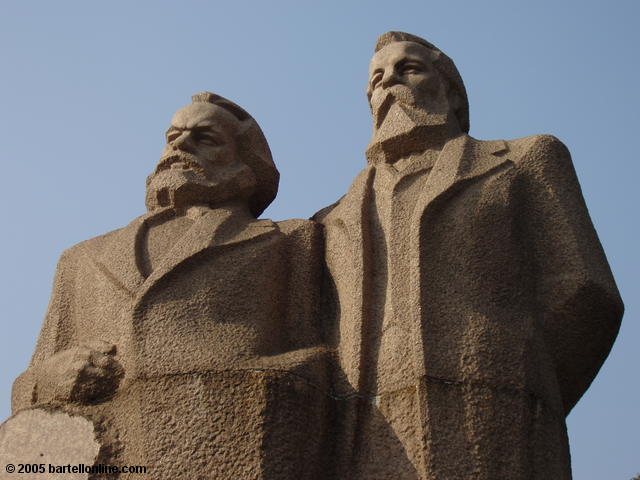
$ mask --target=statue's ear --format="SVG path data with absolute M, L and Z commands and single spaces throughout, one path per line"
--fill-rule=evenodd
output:
M 462 121 L 461 116 L 464 105 L 464 101 L 458 90 L 450 87 L 447 93 L 447 98 L 451 109 L 454 113 L 458 121 L 460 128 L 462 128 Z
M 463 102 L 461 96 L 457 90 L 450 85 L 448 89 L 447 96 L 450 105 L 452 110 L 457 113 L 461 109 Z

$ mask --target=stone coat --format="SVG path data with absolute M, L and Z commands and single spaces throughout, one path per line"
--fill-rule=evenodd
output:
M 30 367 L 14 384 L 13 411 L 42 405 L 33 373 L 53 354 L 94 339 L 115 344 L 125 375 L 114 398 L 91 405 L 57 405 L 62 409 L 89 417 L 104 433 L 101 463 L 148 465 L 153 478 L 233 478 L 262 479 L 317 478 L 320 445 L 324 432 L 326 387 L 316 317 L 322 246 L 320 226 L 308 220 L 235 222 L 226 212 L 212 210 L 197 219 L 146 279 L 141 273 L 140 245 L 144 225 L 150 214 L 140 217 L 124 228 L 74 246 L 62 255 L 57 269 L 51 302 Z
M 571 478 L 565 417 L 592 381 L 609 352 L 618 330 L 624 308 L 590 218 L 567 149 L 555 137 L 543 135 L 511 141 L 479 141 L 464 135 L 447 142 L 430 172 L 414 172 L 418 182 L 400 184 L 393 194 L 411 197 L 413 206 L 402 219 L 409 227 L 403 246 L 404 258 L 397 259 L 394 244 L 381 249 L 372 233 L 375 166 L 369 166 L 358 175 L 345 197 L 313 217 L 325 225 L 327 280 L 334 301 L 327 301 L 328 339 L 339 353 L 334 379 L 341 430 L 336 447 L 337 478 L 364 479 L 515 479 L 558 480 Z M 410 373 L 398 381 L 372 387 L 365 377 L 373 361 L 379 372 L 386 362 L 407 363 Z M 379 327 L 372 336 L 376 314 L 370 306 L 382 304 L 396 315 L 395 334 Z M 380 350 L 390 335 L 405 335 L 405 356 L 397 360 Z M 386 252 L 386 279 L 373 272 L 372 255 Z M 389 282 L 385 300 L 377 298 L 376 282 Z

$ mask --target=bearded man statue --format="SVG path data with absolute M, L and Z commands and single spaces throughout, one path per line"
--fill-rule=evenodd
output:
M 565 418 L 595 377 L 617 335 L 623 308 L 614 280 L 590 219 L 567 148 L 554 136 L 540 135 L 515 140 L 480 141 L 469 136 L 469 108 L 464 84 L 452 60 L 428 41 L 402 32 L 389 32 L 379 37 L 370 67 L 367 92 L 373 117 L 374 135 L 367 150 L 367 165 L 342 199 L 313 217 L 325 226 L 327 277 L 325 321 L 331 346 L 336 352 L 333 380 L 337 399 L 336 478 L 376 480 L 571 479 Z
M 318 289 L 321 274 L 322 236 L 319 225 L 309 220 L 274 221 L 257 218 L 276 196 L 279 175 L 260 127 L 246 111 L 227 99 L 207 92 L 193 96 L 193 103 L 177 111 L 166 134 L 167 144 L 157 166 L 147 180 L 146 204 L 149 211 L 125 227 L 81 243 L 64 252 L 58 265 L 49 309 L 30 366 L 15 382 L 13 392 L 13 416 L 4 426 L 32 421 L 36 412 L 60 412 L 89 421 L 100 448 L 93 462 L 110 465 L 144 465 L 153 479 L 259 479 L 322 479 L 321 447 L 325 433 L 326 377 L 317 317 Z M 70 445 L 78 441 L 59 432 L 56 442 Z M 32 443 L 27 450 L 34 454 L 47 450 Z

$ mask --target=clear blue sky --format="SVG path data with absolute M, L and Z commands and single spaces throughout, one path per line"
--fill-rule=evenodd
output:
M 61 252 L 75 243 L 122 226 L 144 211 L 144 180 L 158 158 L 171 114 L 198 91 L 209 90 L 233 99 L 256 117 L 268 138 L 282 177 L 279 196 L 264 215 L 277 219 L 308 217 L 343 194 L 364 163 L 363 152 L 372 129 L 364 93 L 369 59 L 376 36 L 388 30 L 403 30 L 428 38 L 455 60 L 467 85 L 471 107 L 471 134 L 479 139 L 512 138 L 550 132 L 565 142 L 571 151 L 590 211 L 628 308 L 619 339 L 596 381 L 568 419 L 576 480 L 629 479 L 640 470 L 640 375 L 638 266 L 638 152 L 633 149 L 639 122 L 639 1 L 451 1 L 233 1 L 0 1 L 0 122 L 3 224 L 0 239 L 0 418 L 9 416 L 10 384 L 29 362 L 47 304 L 55 265 Z

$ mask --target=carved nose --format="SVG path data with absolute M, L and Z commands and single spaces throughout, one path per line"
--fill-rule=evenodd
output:
M 385 73 L 382 80 L 381 85 L 384 89 L 397 84 L 400 83 L 400 79 L 394 69 L 389 71 Z
M 179 150 L 186 151 L 190 151 L 189 142 L 189 132 L 184 132 L 177 138 L 170 142 L 171 147 L 175 151 Z

